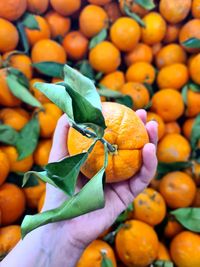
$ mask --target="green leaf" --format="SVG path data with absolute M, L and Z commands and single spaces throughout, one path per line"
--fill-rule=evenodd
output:
M 133 102 L 132 98 L 128 95 L 123 95 L 125 96 L 116 99 L 116 102 L 126 106 L 130 108 L 133 108 Z
M 37 83 L 33 85 L 54 103 L 64 112 L 66 113 L 69 118 L 73 120 L 74 116 L 73 118 L 72 102 L 71 98 L 67 92 L 66 93 L 65 87 L 58 84 L 39 83 Z
M 90 102 L 90 104 L 101 111 L 102 109 L 100 98 L 96 90 L 96 88 L 93 81 L 84 76 L 76 70 L 72 68 L 67 65 L 65 65 L 64 68 L 64 73 L 65 77 L 64 79 L 65 83 L 75 91 L 85 98 Z
M 144 85 L 148 90 L 151 98 L 154 94 L 153 86 L 147 83 L 144 83 Z
M 18 138 L 16 143 L 16 147 L 18 152 L 18 160 L 21 160 L 32 154 L 35 150 L 37 146 L 39 138 L 40 128 L 39 124 L 38 119 L 35 115 L 23 128 L 19 133 Z
M 186 105 L 187 105 L 188 99 L 188 88 L 189 90 L 188 85 L 187 85 L 183 87 L 182 92 L 182 97 L 185 104 Z
M 102 250 L 101 253 L 102 256 L 101 267 L 114 267 L 112 262 L 107 256 L 107 251 L 106 250 Z
M 10 67 L 8 72 L 11 74 L 15 75 L 17 77 L 17 81 L 22 85 L 27 88 L 29 88 L 29 80 L 27 78 L 20 70 Z
M 105 28 L 101 30 L 97 35 L 92 38 L 89 44 L 89 48 L 90 50 L 96 46 L 98 44 L 103 41 L 107 38 L 107 28 L 106 30 Z
M 147 27 L 146 26 L 144 22 L 137 14 L 130 11 L 129 7 L 125 4 L 124 5 L 124 11 L 126 15 L 127 15 L 133 19 L 137 22 L 139 22 L 137 23 L 143 27 Z
M 22 22 L 24 26 L 30 29 L 35 30 L 40 30 L 39 24 L 38 23 L 34 15 L 30 14 L 31 13 L 26 13 L 23 17 L 23 18 Z
M 85 76 L 92 80 L 94 80 L 94 71 L 90 64 L 88 60 L 84 60 L 79 62 L 75 66 L 79 71 L 81 73 Z
M 45 62 L 35 63 L 31 65 L 41 73 L 51 77 L 61 78 L 62 80 L 63 76 L 63 70 L 64 64 L 56 63 L 57 62 L 52 62 L 48 61 L 50 62 Z
M 182 43 L 183 46 L 187 48 L 195 48 L 199 49 L 200 47 L 200 39 L 194 38 L 195 37 L 191 38 L 183 42 Z
M 8 145 L 15 145 L 17 141 L 18 137 L 18 132 L 16 130 L 9 126 L 8 125 L 0 124 L 0 142 L 1 142 Z
M 28 53 L 30 46 L 29 48 L 29 44 L 25 31 L 24 26 L 22 22 L 17 22 L 17 27 L 19 32 L 20 38 L 19 38 L 22 43 L 23 49 L 24 47 L 24 52 L 27 53 Z
M 136 0 L 134 1 L 145 9 L 147 10 L 151 10 L 155 8 L 155 5 L 153 0 Z
M 22 187 L 23 182 L 23 178 L 24 174 L 12 173 L 11 172 L 7 178 L 6 182 L 15 184 L 16 185 L 20 187 Z M 30 187 L 37 186 L 39 183 L 37 178 L 33 176 L 31 176 L 28 181 L 24 187 L 25 188 Z
M 103 72 L 98 72 L 95 76 L 94 80 L 97 81 L 99 81 L 103 76 L 104 75 Z
M 200 113 L 195 119 L 192 129 L 191 136 L 190 141 L 191 139 L 191 146 L 192 150 L 195 150 L 197 147 L 198 142 L 200 139 Z
M 133 204 L 134 203 L 131 203 L 126 210 L 119 215 L 115 222 L 117 223 L 121 223 L 126 221 L 128 218 L 129 220 L 130 214 L 133 210 L 134 209 Z
M 200 90 L 200 85 L 195 84 L 193 83 L 189 83 L 188 86 L 188 88 L 194 92 L 198 92 L 199 94 Z
M 174 267 L 174 266 L 173 262 L 170 261 L 158 260 L 153 263 L 153 267 Z
M 174 217 L 175 215 L 176 220 L 184 226 L 185 228 L 194 232 L 200 233 L 200 208 L 181 208 L 170 212 Z
M 124 223 L 120 223 L 114 231 L 110 232 L 105 236 L 103 238 L 104 241 L 108 243 L 112 246 L 114 245 L 115 239 L 116 234 L 120 231 L 120 229 L 124 227 L 125 224 Z
M 164 176 L 164 175 L 170 172 L 183 170 L 184 169 L 188 168 L 192 166 L 192 163 L 188 161 L 189 162 L 175 162 L 169 163 L 159 162 L 157 168 L 157 177 L 155 178 L 160 179 Z
M 18 80 L 17 76 L 12 74 L 8 74 L 6 78 L 7 83 L 9 87 L 9 88 L 13 94 L 14 95 L 19 99 L 20 99 L 24 102 L 32 106 L 37 107 L 42 107 L 41 103 L 35 98 L 32 95 L 28 90 L 28 89 L 21 84 Z

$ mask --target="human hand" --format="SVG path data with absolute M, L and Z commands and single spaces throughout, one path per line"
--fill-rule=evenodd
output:
M 150 143 L 145 145 L 142 152 L 143 162 L 140 172 L 130 179 L 122 182 L 110 184 L 106 184 L 105 189 L 105 206 L 103 209 L 97 210 L 67 221 L 55 223 L 62 232 L 60 235 L 60 242 L 64 245 L 69 240 L 65 240 L 65 234 L 66 232 L 70 233 L 71 242 L 78 248 L 83 249 L 91 242 L 99 236 L 102 232 L 110 227 L 116 219 L 119 214 L 126 209 L 129 204 L 133 201 L 135 197 L 139 194 L 146 188 L 156 172 L 157 162 L 156 154 L 157 136 L 157 123 L 153 121 L 146 123 L 146 112 L 143 110 L 137 110 L 137 114 L 145 125 L 149 135 Z M 60 160 L 68 155 L 66 142 L 69 129 L 69 126 L 66 115 L 63 115 L 58 122 L 54 136 L 52 149 L 50 155 L 49 162 L 54 162 Z M 48 184 L 47 184 L 45 204 L 42 211 L 58 207 L 62 202 L 66 200 L 66 195 L 56 188 Z M 86 178 L 80 175 L 77 188 L 78 192 L 85 182 Z

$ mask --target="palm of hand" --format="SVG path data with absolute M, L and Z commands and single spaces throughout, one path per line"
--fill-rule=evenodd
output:
M 104 208 L 64 222 L 59 223 L 65 233 L 67 231 L 73 233 L 72 229 L 76 229 L 76 235 L 71 237 L 78 246 L 82 246 L 84 247 L 99 236 L 102 232 L 110 227 L 116 219 L 119 214 L 132 202 L 134 198 L 146 188 L 153 177 L 155 173 L 157 165 L 156 151 L 157 137 L 157 124 L 152 121 L 146 124 L 146 112 L 143 110 L 138 110 L 137 114 L 146 126 L 149 135 L 150 143 L 146 144 L 142 151 L 143 159 L 143 165 L 139 173 L 130 179 L 126 181 L 114 184 L 106 184 L 105 189 L 105 206 Z M 64 114 L 59 121 L 54 135 L 54 139 L 49 161 L 54 162 L 59 160 L 68 155 L 68 152 L 66 146 L 66 138 L 69 129 L 69 125 Z M 48 184 L 47 187 L 45 204 L 43 210 L 47 210 L 58 207 L 62 202 L 66 200 L 66 196 L 59 190 Z M 81 178 L 78 183 L 77 190 L 78 192 L 82 186 L 86 178 Z

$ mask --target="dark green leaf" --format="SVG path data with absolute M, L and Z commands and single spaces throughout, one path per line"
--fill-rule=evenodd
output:
M 88 156 L 88 153 L 83 153 L 70 157 L 68 157 L 58 162 L 50 163 L 45 167 L 46 173 L 47 171 L 47 176 L 53 181 L 55 185 L 67 194 L 71 196 L 74 194 L 75 189 L 77 180 L 80 170 L 81 167 L 86 160 Z
M 21 43 L 22 41 L 22 45 L 24 49 L 24 51 L 26 54 L 29 50 L 29 43 L 25 32 L 23 23 L 21 22 L 17 22 L 17 27 L 19 32 L 20 38 Z
M 175 162 L 169 163 L 159 162 L 157 168 L 157 179 L 161 179 L 164 175 L 170 172 L 183 170 L 184 169 L 188 168 L 192 166 L 192 163 L 188 161 L 189 162 Z
M 200 208 L 181 208 L 170 212 L 174 217 L 175 215 L 176 220 L 183 225 L 186 229 L 191 230 L 191 231 L 200 233 Z
M 153 267 L 174 267 L 174 266 L 173 262 L 169 261 L 158 260 L 153 263 Z
M 89 49 L 92 49 L 93 48 L 98 44 L 103 41 L 107 38 L 107 28 L 106 30 L 105 28 L 101 30 L 97 35 L 92 38 L 89 44 Z
M 153 86 L 147 83 L 144 83 L 144 85 L 148 90 L 151 98 L 154 94 Z
M 200 113 L 195 119 L 192 129 L 190 141 L 191 142 L 191 146 L 193 153 L 194 155 L 195 153 L 195 152 L 198 148 L 198 143 L 200 139 Z
M 67 92 L 66 93 L 65 87 L 58 84 L 39 83 L 36 83 L 34 86 L 41 92 L 46 96 L 54 103 L 64 112 L 66 113 L 69 118 L 73 120 L 74 116 L 73 118 L 72 102 L 71 98 Z
M 29 81 L 25 75 L 19 70 L 11 67 L 10 69 L 9 67 L 9 73 L 15 75 L 17 77 L 17 81 L 22 85 L 27 88 L 29 88 Z
M 128 95 L 124 95 L 123 97 L 118 98 L 115 100 L 116 102 L 124 105 L 130 108 L 133 108 L 133 102 L 132 98 Z
M 38 70 L 41 73 L 51 77 L 61 78 L 62 80 L 63 76 L 63 70 L 64 64 L 62 64 L 54 62 L 43 62 L 39 63 L 36 63 L 32 64 L 34 68 Z
M 41 103 L 35 98 L 32 95 L 28 90 L 28 89 L 21 84 L 18 80 L 17 76 L 12 74 L 8 74 L 6 78 L 7 83 L 9 87 L 9 88 L 13 94 L 14 95 L 19 99 L 20 99 L 24 102 L 32 106 L 37 107 L 41 107 Z
M 191 38 L 183 42 L 182 43 L 183 46 L 189 48 L 195 48 L 199 49 L 200 47 L 200 39 L 195 38 Z
M 101 253 L 102 256 L 101 267 L 114 267 L 112 262 L 107 256 L 107 251 L 102 250 Z
M 84 60 L 80 62 L 75 66 L 80 72 L 81 73 L 85 76 L 92 80 L 94 80 L 94 71 L 90 64 L 89 65 L 89 61 L 88 60 Z
M 24 127 L 19 133 L 18 138 L 16 143 L 16 147 L 18 152 L 18 160 L 21 160 L 32 154 L 35 150 L 37 146 L 39 137 L 40 129 L 39 123 L 37 118 L 35 115 Z
M 148 101 L 150 102 L 145 106 L 144 105 L 143 109 L 148 110 L 150 109 L 152 105 L 152 101 Z
M 147 27 L 146 26 L 144 22 L 137 14 L 130 11 L 129 7 L 125 4 L 124 5 L 124 10 L 125 14 L 132 18 L 137 22 L 139 22 L 137 23 L 143 27 Z
M 22 187 L 23 181 L 23 175 L 25 174 L 10 173 L 8 177 L 7 178 L 6 182 L 15 184 L 16 185 L 20 187 Z M 24 188 L 36 186 L 39 184 L 38 179 L 35 178 L 37 177 L 31 176 L 28 181 L 24 187 Z
M 187 85 L 183 87 L 182 92 L 182 97 L 185 104 L 186 105 L 187 105 L 188 99 L 188 88 L 189 90 L 188 85 Z
M 113 231 L 108 233 L 107 235 L 103 237 L 103 240 L 108 243 L 112 246 L 114 245 L 115 239 L 116 234 L 118 233 L 120 229 L 124 227 L 125 224 L 124 223 L 120 223 L 117 228 Z
M 133 204 L 131 203 L 125 211 L 120 214 L 116 220 L 116 223 L 120 223 L 125 222 L 128 218 L 129 220 L 130 215 L 134 208 L 133 209 Z
M 104 74 L 102 72 L 98 72 L 95 77 L 95 81 L 99 81 L 103 76 Z
M 189 83 L 188 86 L 188 88 L 194 92 L 198 92 L 199 94 L 200 90 L 200 85 L 195 84 L 193 83 Z
M 76 70 L 72 68 L 67 65 L 65 65 L 64 68 L 64 73 L 65 77 L 64 80 L 67 85 L 71 88 L 89 101 L 92 106 L 93 104 L 93 106 L 101 111 L 102 109 L 102 107 L 99 95 L 98 94 L 95 87 L 94 82 L 89 79 Z
M 134 1 L 145 9 L 147 10 L 151 10 L 155 8 L 155 5 L 153 0 L 136 0 Z
M 38 23 L 34 15 L 30 14 L 31 13 L 27 13 L 23 16 L 23 20 L 22 21 L 24 26 L 30 29 L 35 30 L 40 30 L 39 24 Z
M 17 141 L 18 137 L 18 132 L 11 127 L 7 125 L 1 124 L 0 125 L 0 142 L 1 142 L 8 145 L 15 145 Z

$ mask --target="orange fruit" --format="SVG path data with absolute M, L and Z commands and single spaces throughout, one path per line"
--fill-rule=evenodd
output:
M 183 25 L 180 31 L 179 36 L 179 41 L 181 44 L 191 38 L 195 38 L 199 39 L 200 37 L 200 31 L 199 33 L 198 29 L 200 26 L 200 19 L 192 19 L 194 20 L 189 20 L 187 23 L 183 24 Z M 183 46 L 185 50 L 192 53 L 199 52 L 200 50 L 199 48 L 188 48 L 184 46 Z
M 63 82 L 63 79 L 54 77 L 54 79 L 53 77 L 51 82 L 54 83 Z
M 183 127 L 183 133 L 186 138 L 190 140 L 191 135 L 192 131 L 193 123 L 194 125 L 195 118 L 192 118 L 188 119 L 184 122 Z
M 180 24 L 168 24 L 167 27 L 167 29 L 163 42 L 167 44 L 173 43 L 177 41 L 179 37 L 180 28 L 181 28 Z
M 27 7 L 28 11 L 34 14 L 39 14 L 39 15 L 44 13 L 47 9 L 49 5 L 49 0 L 27 0 Z
M 37 29 L 30 29 L 26 27 L 25 26 L 25 31 L 30 45 L 32 46 L 38 42 L 39 41 L 45 39 L 49 39 L 50 37 L 50 28 L 47 22 L 43 17 L 38 15 L 34 15 L 34 17 L 38 24 L 39 28 L 39 30 Z
M 66 52 L 69 57 L 70 58 L 74 60 L 79 60 L 83 58 L 86 54 L 88 49 L 88 40 L 81 32 L 77 31 L 72 31 L 68 33 L 63 40 L 62 45 L 64 48 Z
M 46 192 L 43 192 L 39 200 L 38 205 L 38 212 L 41 212 L 42 209 L 45 201 Z
M 34 163 L 39 166 L 43 167 L 43 166 L 47 165 L 52 145 L 52 140 L 50 139 L 46 139 L 48 140 L 40 140 L 36 149 L 33 156 L 34 158 Z
M 159 13 L 155 12 L 151 12 L 144 16 L 143 21 L 145 23 L 146 27 L 142 28 L 142 42 L 149 45 L 153 45 L 160 42 L 164 39 L 166 32 L 167 26 L 165 21 Z
M 142 43 L 138 43 L 134 48 L 133 50 L 125 54 L 125 62 L 128 67 L 132 65 L 134 63 L 143 61 L 144 62 L 151 63 L 153 59 L 152 47 L 151 49 L 151 47 L 147 45 Z
M 191 77 L 194 82 L 200 85 L 200 76 L 199 78 L 200 73 L 199 69 L 200 65 L 200 54 L 195 55 L 194 57 L 190 58 L 189 65 L 189 72 Z
M 142 83 L 147 82 L 145 83 L 151 84 L 154 82 L 156 74 L 155 71 L 154 67 L 150 64 L 146 62 L 136 62 L 129 67 L 126 72 L 126 78 L 128 82 L 132 81 L 133 82 L 137 82 Z
M 30 118 L 28 112 L 21 108 L 5 108 L 0 110 L 0 120 L 5 124 L 10 126 L 14 129 L 18 131 L 22 129 L 28 122 Z
M 108 16 L 109 20 L 109 22 L 113 23 L 114 22 L 120 17 L 122 16 L 121 11 L 117 2 L 111 2 L 107 3 L 104 7 L 104 11 L 105 10 Z
M 110 259 L 112 263 L 112 266 L 115 267 L 117 266 L 115 257 L 113 249 L 105 242 L 101 240 L 94 240 L 85 250 L 79 260 L 76 266 L 77 267 L 86 267 L 84 266 L 91 267 L 101 267 L 102 259 L 103 259 L 102 254 L 102 252 L 105 252 L 108 259 Z
M 122 18 L 118 18 L 112 25 L 110 29 L 110 36 L 112 43 L 114 43 L 119 50 L 127 52 L 132 50 L 138 43 L 140 39 L 141 35 L 141 31 L 140 27 L 136 21 L 129 17 L 120 17 Z
M 162 117 L 161 117 L 157 114 L 152 112 L 148 112 L 147 115 L 147 122 L 152 121 L 152 120 L 157 122 L 158 124 L 158 140 L 159 140 L 164 136 L 165 132 L 165 125 L 163 120 Z
M 0 149 L 0 170 L 1 168 L 0 177 L 0 185 L 2 185 L 6 179 L 9 173 L 10 169 L 10 165 L 9 160 L 6 154 Z
M 193 117 L 199 114 L 200 112 L 200 94 L 199 92 L 195 92 L 191 90 L 188 90 L 187 95 L 187 104 L 186 115 L 189 117 Z
M 171 134 L 175 133 L 179 134 L 181 133 L 181 129 L 179 125 L 176 121 L 172 121 L 172 122 L 165 123 L 165 134 Z
M 0 205 L 1 221 L 1 225 L 8 225 L 13 223 L 18 219 L 19 219 L 25 210 L 25 197 L 23 191 L 17 186 L 13 184 L 8 183 L 4 183 L 0 188 Z
M 0 228 L 0 258 L 5 257 L 15 246 L 20 240 L 21 238 L 21 230 L 19 225 L 9 225 L 11 226 L 7 226 Z
M 126 222 L 124 226 L 119 231 L 116 236 L 115 242 L 116 250 L 121 261 L 127 266 L 131 266 L 144 267 L 151 264 L 156 258 L 158 253 L 159 244 L 157 235 L 153 228 L 145 223 L 135 220 L 131 220 Z
M 133 109 L 135 110 L 143 108 L 149 103 L 150 99 L 149 91 L 147 89 L 142 83 L 131 82 L 127 82 L 129 83 L 125 83 L 120 90 L 123 94 L 128 95 L 132 98 L 133 102 Z
M 0 105 L 8 107 L 13 107 L 17 106 L 22 102 L 14 96 L 11 92 L 7 84 L 6 78 L 7 76 L 7 69 L 3 68 L 5 69 L 0 69 L 0 89 L 1 87 L 0 94 Z
M 0 46 L 0 52 L 6 52 L 14 50 L 17 46 L 19 39 L 19 35 L 17 30 L 15 26 L 15 25 L 8 21 L 2 18 L 0 18 L 0 41 L 1 39 Z M 0 10 L 3 3 L 2 1 L 0 4 Z
M 47 22 L 49 25 L 51 33 L 51 37 L 54 38 L 55 38 L 59 36 L 64 37 L 69 31 L 71 26 L 71 22 L 70 18 L 69 18 L 62 16 L 58 13 L 54 11 L 49 11 L 45 16 L 45 18 Z
M 105 5 L 111 2 L 111 0 L 89 0 L 87 1 L 91 4 L 98 5 Z
M 125 82 L 125 77 L 123 72 L 121 71 L 117 71 L 110 73 L 106 75 L 100 80 L 100 84 L 110 89 L 119 91 L 121 89 Z
M 173 209 L 188 207 L 192 204 L 196 193 L 196 187 L 195 183 L 192 178 L 192 177 L 185 173 L 184 172 L 176 171 L 177 172 L 173 172 L 169 173 L 162 178 L 159 186 L 159 190 L 161 194 L 164 198 L 168 206 Z
M 178 234 L 183 231 L 184 228 L 183 227 L 180 223 L 173 218 L 169 218 L 166 225 L 164 229 L 164 233 L 165 237 L 169 238 L 170 239 L 177 235 Z
M 162 48 L 161 49 L 156 56 L 156 65 L 159 69 L 160 68 L 177 63 L 186 63 L 187 57 L 186 53 L 182 47 L 180 45 L 176 44 L 170 44 L 168 45 L 167 45 Z
M 157 260 L 168 261 L 170 261 L 171 260 L 169 252 L 166 246 L 161 242 L 159 242 L 159 247 L 158 251 Z
M 83 8 L 80 14 L 79 19 L 79 26 L 81 31 L 86 37 L 90 38 L 98 34 L 103 28 L 107 28 L 108 24 L 108 16 L 104 9 L 102 7 L 94 5 L 87 5 L 87 6 Z
M 163 67 L 159 72 L 157 78 L 157 83 L 160 89 L 173 88 L 173 89 L 180 90 L 189 80 L 189 74 L 188 69 L 184 64 L 176 63 L 177 64 L 172 64 L 168 66 Z M 173 80 L 172 78 L 173 76 Z
M 117 182 L 128 179 L 134 175 L 140 168 L 142 163 L 141 156 L 141 150 L 148 141 L 148 134 L 142 122 L 134 112 L 133 110 L 117 103 L 103 102 L 102 105 L 103 113 L 107 127 L 105 131 L 104 138 L 117 149 L 114 153 L 110 152 L 108 158 L 108 165 L 106 169 L 106 182 Z M 82 172 L 86 177 L 91 178 L 98 172 L 103 165 L 104 157 L 104 147 L 102 143 L 98 141 L 89 157 L 81 169 Z M 68 149 L 70 155 L 75 155 L 87 150 L 92 144 L 93 140 L 87 138 L 82 135 L 73 128 L 70 128 L 68 138 Z
M 170 245 L 170 252 L 172 259 L 177 266 L 184 267 L 198 267 L 200 262 L 200 239 L 199 235 L 188 231 L 184 231 L 176 236 L 172 241 Z
M 22 172 L 22 173 L 26 172 L 30 170 L 33 164 L 33 156 L 31 155 L 21 160 L 18 160 L 18 153 L 15 147 L 13 146 L 2 146 L 1 148 L 2 150 L 7 156 L 9 160 L 10 164 L 10 170 L 13 172 Z
M 33 85 L 38 82 L 44 83 L 45 81 L 43 79 L 37 78 L 33 78 L 35 79 L 30 80 L 30 90 L 31 92 L 37 100 L 43 104 L 46 103 L 50 103 L 51 101 L 42 93 Z
M 124 14 L 124 8 L 125 4 L 128 6 L 131 12 L 135 13 L 141 17 L 142 17 L 148 13 L 148 10 L 147 10 L 138 4 L 137 5 L 136 1 L 132 0 L 119 0 L 121 10 Z
M 26 9 L 27 5 L 27 1 L 25 0 L 10 0 L 8 1 L 0 1 L 0 17 L 10 21 L 14 21 L 18 19 L 22 16 Z M 1 25 L 0 29 L 2 27 Z
M 26 198 L 26 202 L 28 207 L 34 209 L 38 207 L 38 204 L 40 199 L 42 195 L 45 191 L 46 185 L 45 187 L 45 183 L 39 180 L 38 181 L 39 184 L 34 186 L 23 188 L 23 191 Z
M 184 111 L 184 105 L 181 93 L 173 89 L 165 89 L 155 93 L 152 98 L 152 105 L 151 110 L 161 116 L 164 121 L 166 122 L 170 122 L 174 121 L 183 115 Z
M 31 52 L 31 56 L 33 63 L 38 63 L 48 61 L 64 64 L 66 63 L 66 54 L 64 48 L 58 43 L 52 40 L 46 39 L 45 39 L 38 41 L 33 47 Z
M 40 136 L 44 138 L 48 138 L 52 137 L 53 134 L 57 124 L 58 119 L 61 117 L 62 113 L 62 112 L 55 104 L 51 103 L 44 103 L 43 106 L 44 110 L 42 110 L 38 113 L 38 117 L 40 126 Z
M 152 50 L 153 56 L 156 56 L 161 49 L 162 47 L 162 43 L 158 42 L 160 43 L 157 43 L 153 45 L 152 46 Z
M 183 161 L 187 161 L 190 155 L 191 150 L 189 142 L 184 137 L 179 134 L 167 134 L 161 139 L 158 145 L 157 153 L 158 159 L 159 161 L 168 163 L 173 162 Z
M 110 73 L 116 71 L 116 70 L 119 66 L 121 62 L 121 58 L 119 50 L 110 42 L 106 41 L 103 41 L 96 45 L 94 48 L 90 50 L 89 57 L 89 61 L 92 67 L 97 71 L 105 73 Z
M 33 72 L 32 69 L 32 63 L 30 57 L 26 55 L 22 54 L 12 54 L 8 52 L 3 55 L 3 59 L 6 61 L 8 61 L 8 65 L 11 67 L 15 68 L 19 70 L 29 79 L 33 78 L 32 77 Z
M 132 217 L 137 220 L 142 221 L 152 226 L 154 226 L 162 222 L 166 214 L 166 206 L 165 201 L 161 194 L 155 190 L 151 188 L 147 188 L 140 194 L 134 199 L 133 203 L 134 209 L 132 213 Z
M 72 0 L 74 1 L 68 0 L 50 0 L 51 5 L 55 11 L 59 13 L 59 14 L 63 16 L 67 16 L 71 15 L 77 11 L 78 11 L 81 5 L 81 0 Z
M 198 18 L 199 20 L 200 16 L 200 1 L 198 0 L 193 0 L 192 3 L 192 14 L 194 18 Z
M 159 10 L 161 14 L 167 22 L 174 24 L 181 22 L 186 18 L 190 11 L 192 0 L 161 0 L 159 4 Z

